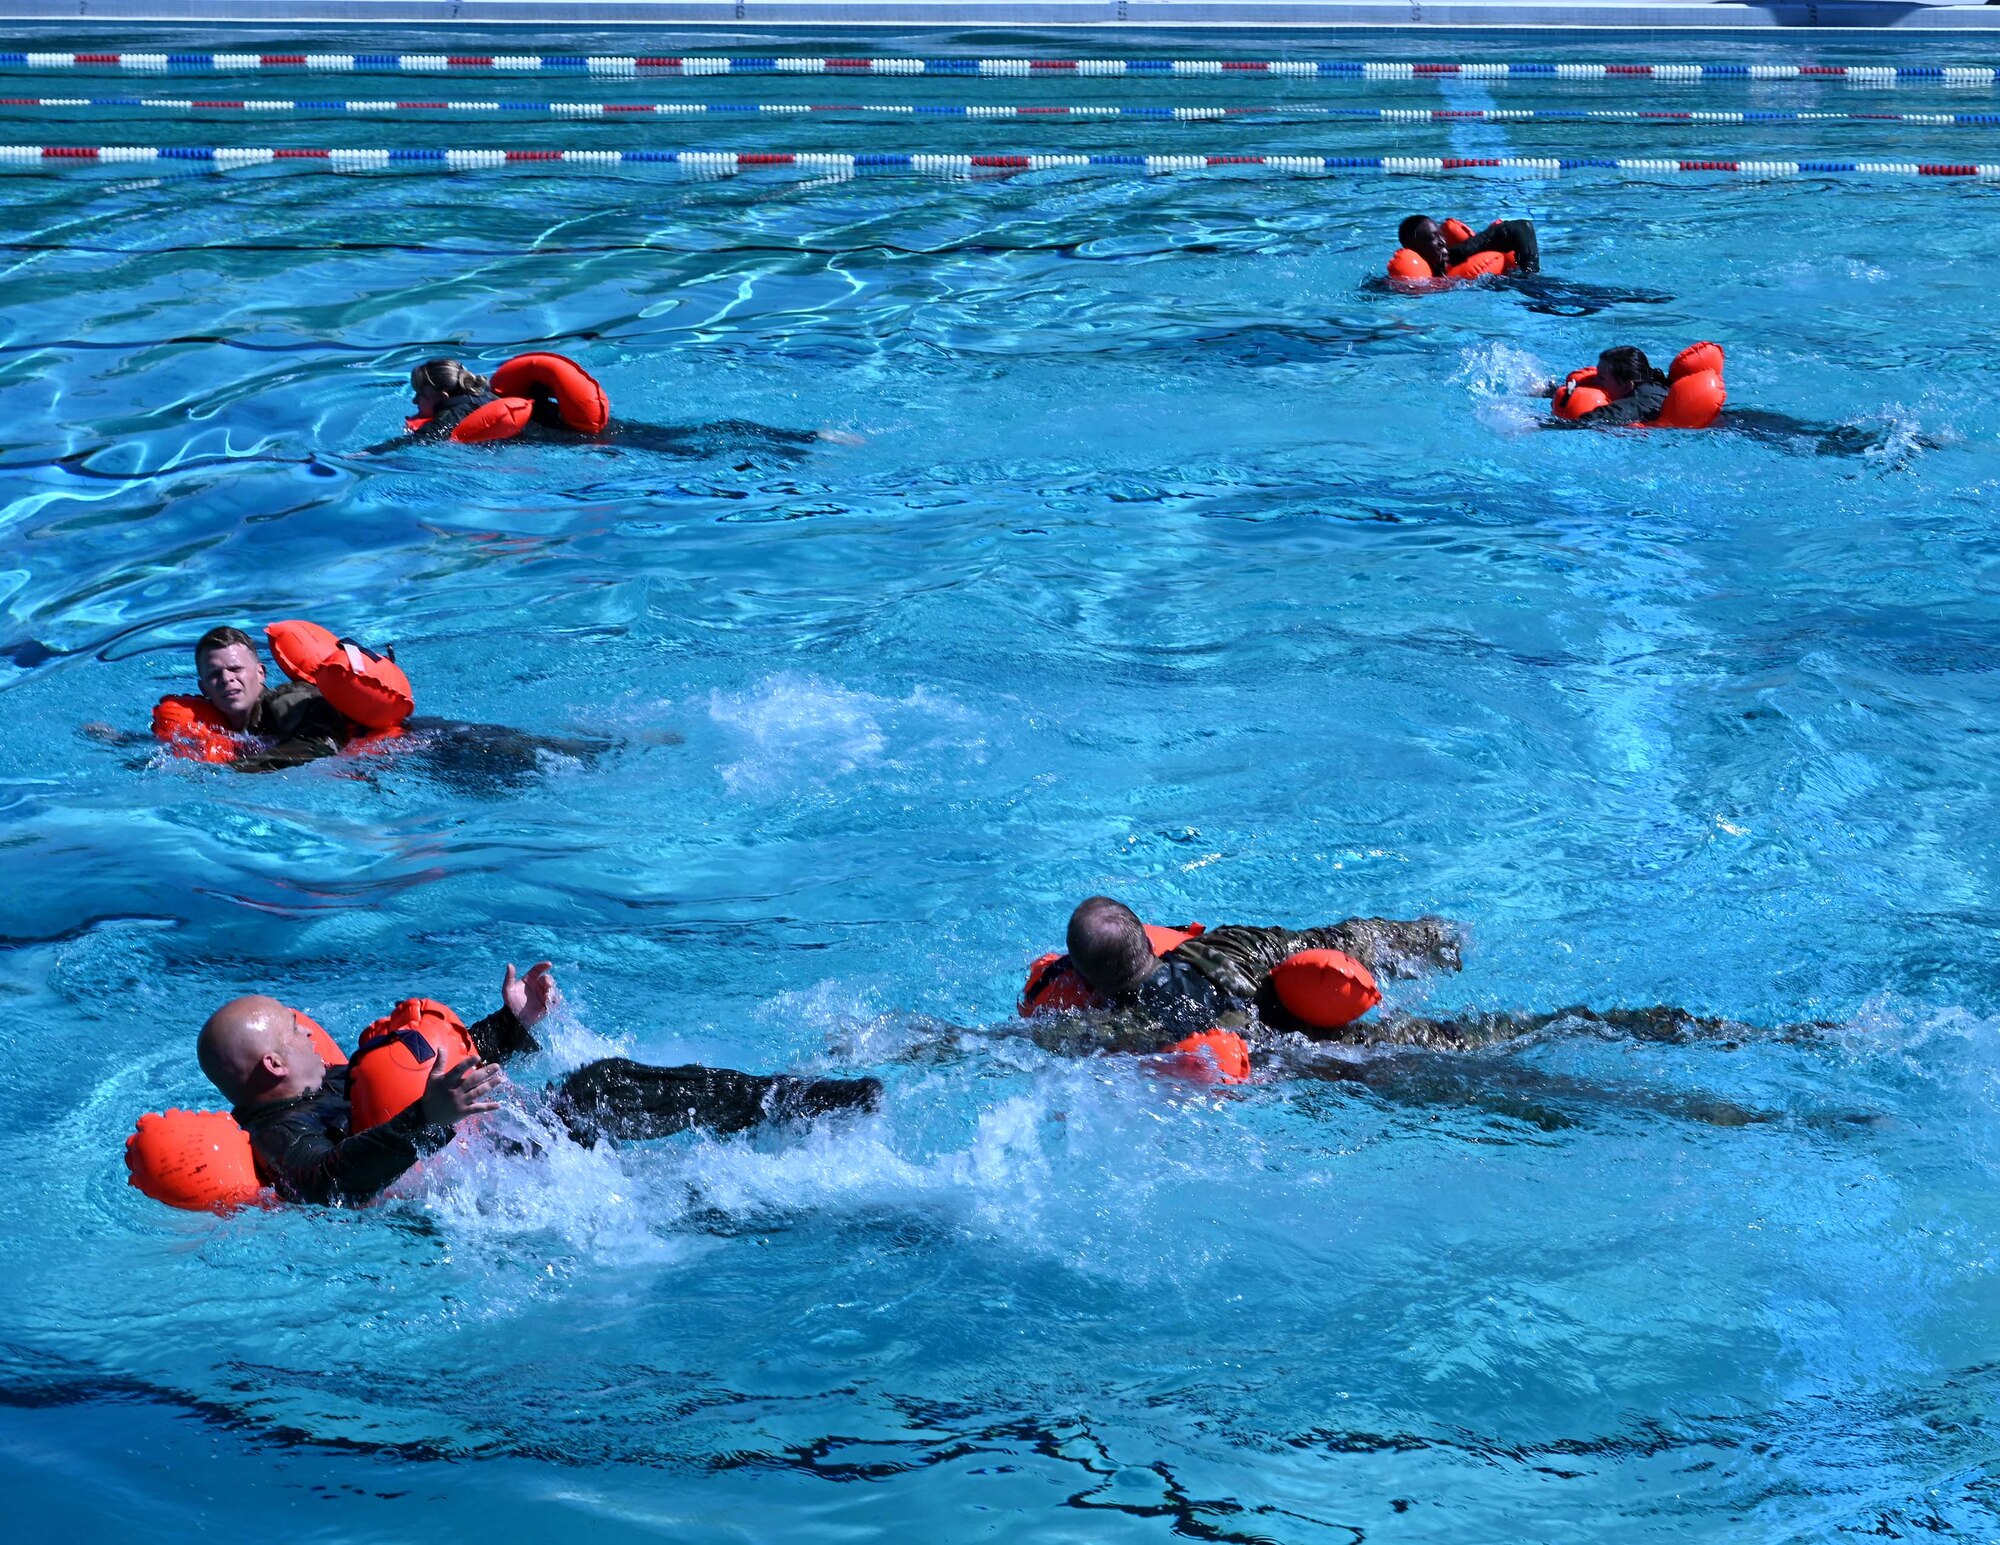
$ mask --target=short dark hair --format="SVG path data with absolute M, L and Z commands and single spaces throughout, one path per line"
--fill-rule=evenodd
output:
M 1112 997 L 1134 990 L 1153 970 L 1157 960 L 1140 919 L 1130 908 L 1110 897 L 1094 896 L 1077 905 L 1067 929 L 1067 948 L 1072 963 L 1093 988 Z
M 1403 247 L 1415 249 L 1418 241 L 1425 238 L 1436 229 L 1436 221 L 1428 215 L 1416 214 L 1403 219 L 1398 228 L 1398 240 Z
M 1633 386 L 1644 384 L 1665 384 L 1666 378 L 1663 373 L 1654 368 L 1643 351 L 1634 346 L 1617 346 L 1601 353 L 1597 368 L 1601 372 L 1606 371 Z
M 247 633 L 232 626 L 217 626 L 204 633 L 194 646 L 194 654 L 197 662 L 207 653 L 239 645 L 249 649 L 254 655 L 256 651 L 255 643 Z

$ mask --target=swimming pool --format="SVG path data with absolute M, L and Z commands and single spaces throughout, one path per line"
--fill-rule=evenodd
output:
M 12 861 L 0 901 L 0 1155 L 9 1171 L 0 1424 L 14 1517 L 106 1538 L 139 1529 L 606 1539 L 1804 1540 L 1881 1530 L 1991 1532 L 1995 968 L 1995 600 L 1990 187 L 1650 179 L 1147 178 L 1058 172 L 984 181 L 504 171 L 477 176 L 158 167 L 6 171 L 0 797 Z M 419 991 L 484 1013 L 504 960 L 556 959 L 572 1002 L 546 1072 L 614 1047 L 651 1059 L 878 1073 L 890 1088 L 881 1116 L 841 1130 L 446 1164 L 382 1209 L 203 1218 L 166 1212 L 125 1187 L 119 1146 L 139 1110 L 211 1101 L 189 1051 L 207 1008 L 247 986 L 279 989 L 341 1035 Z M 1023 967 L 1098 888 L 1170 923 L 1445 912 L 1472 931 L 1466 972 L 1391 992 L 1432 1008 L 1672 1003 L 1815 1034 L 1678 1046 L 1575 1033 L 1475 1054 L 1403 1053 L 1375 1089 L 1295 1070 L 1230 1094 L 1042 1055 L 1009 1030 Z M 1241 148 L 1413 155 L 1847 153 L 1990 160 L 1977 126 L 1440 123 L 530 122 L 262 119 L 225 137 L 182 112 L 4 109 L 21 143 L 398 144 L 884 149 Z M 79 724 L 142 725 L 203 625 L 299 614 L 397 644 L 427 714 L 604 736 L 614 750 L 511 781 L 408 757 L 239 779 L 99 744 Z M 1707 85 L 871 80 L 564 81 L 585 99 L 1038 102 L 1969 110 L 1996 95 L 1943 86 Z M 788 456 L 721 430 L 660 450 L 395 448 L 408 366 L 444 351 L 492 363 L 527 346 L 575 354 L 633 419 L 850 430 L 866 440 Z M 1519 386 L 1629 339 L 1661 359 L 1700 336 L 1726 344 L 1732 405 L 1798 420 L 1751 435 L 1548 435 Z M 1534 216 L 1551 273 L 1626 291 L 1536 305 L 1501 289 L 1411 299 L 1373 287 L 1404 211 Z M 1460 58 L 1664 58 L 1663 41 L 1480 37 Z M 1674 57 L 1884 59 L 1883 44 L 1676 39 Z M 1441 52 L 1436 38 L 1314 45 L 1370 59 Z M 482 77 L 452 95 L 547 100 L 550 82 Z M 16 70 L 4 96 L 94 95 Z

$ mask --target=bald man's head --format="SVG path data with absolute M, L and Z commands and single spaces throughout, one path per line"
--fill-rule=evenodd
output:
M 1131 992 L 1156 968 L 1157 960 L 1140 919 L 1129 907 L 1109 897 L 1094 896 L 1081 903 L 1073 913 L 1067 929 L 1067 949 L 1073 965 L 1095 990 L 1112 998 Z
M 268 996 L 244 996 L 224 1004 L 209 1017 L 198 1036 L 197 1057 L 203 1072 L 233 1105 L 261 1103 L 306 1092 L 322 1083 L 326 1066 L 292 1009 Z

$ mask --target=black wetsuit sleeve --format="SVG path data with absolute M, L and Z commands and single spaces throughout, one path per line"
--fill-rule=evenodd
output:
M 1512 253 L 1520 272 L 1535 273 L 1540 270 L 1538 238 L 1533 222 L 1526 219 L 1495 221 L 1465 243 L 1452 245 L 1447 249 L 1450 263 L 1456 265 L 1475 255 L 1487 252 Z
M 482 1061 L 493 1063 L 502 1063 L 515 1056 L 535 1053 L 543 1049 L 510 1008 L 504 1007 L 468 1027 L 468 1032 Z
M 426 1125 L 416 1104 L 385 1123 L 358 1134 L 347 1131 L 345 1070 L 331 1070 L 321 1095 L 264 1112 L 239 1113 L 238 1119 L 250 1134 L 258 1171 L 288 1201 L 322 1204 L 370 1199 L 405 1173 L 416 1161 L 450 1141 L 452 1128 Z
M 1637 387 L 1627 396 L 1584 414 L 1573 422 L 1594 427 L 1620 427 L 1638 424 L 1656 417 L 1665 406 L 1666 387 L 1647 382 Z

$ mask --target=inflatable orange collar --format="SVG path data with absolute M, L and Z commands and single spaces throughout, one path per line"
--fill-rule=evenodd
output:
M 264 631 L 273 659 L 289 678 L 313 685 L 338 713 L 380 736 L 397 731 L 414 710 L 412 687 L 390 651 L 380 655 L 307 620 L 288 620 L 269 625 Z M 152 734 L 178 757 L 219 764 L 231 763 L 246 752 L 246 743 L 213 705 L 200 695 L 176 694 L 162 698 L 152 712 Z
M 600 385 L 574 361 L 555 353 L 537 352 L 514 357 L 496 369 L 490 381 L 497 399 L 472 411 L 451 430 L 450 439 L 460 443 L 478 443 L 513 438 L 528 427 L 537 399 L 552 400 L 563 424 L 584 436 L 600 434 L 609 423 L 608 400 Z M 429 416 L 406 418 L 406 428 L 414 434 L 430 422 Z
M 1709 427 L 1721 412 L 1727 398 L 1723 380 L 1724 352 L 1716 343 L 1704 341 L 1689 345 L 1676 356 L 1668 372 L 1669 386 L 1665 403 L 1655 418 L 1643 421 L 1639 426 L 1696 429 Z M 1572 371 L 1554 399 L 1555 416 L 1572 422 L 1613 400 L 1601 389 L 1594 366 Z
M 1436 274 L 1426 256 L 1408 248 L 1398 248 L 1387 265 L 1388 277 L 1397 288 L 1416 290 L 1444 288 L 1469 280 L 1496 276 L 1517 270 L 1518 262 L 1515 253 L 1494 251 L 1475 254 L 1460 263 L 1449 266 L 1443 275 Z M 1451 218 L 1442 222 L 1440 228 L 1449 244 L 1457 245 L 1472 239 L 1474 232 L 1461 221 Z

